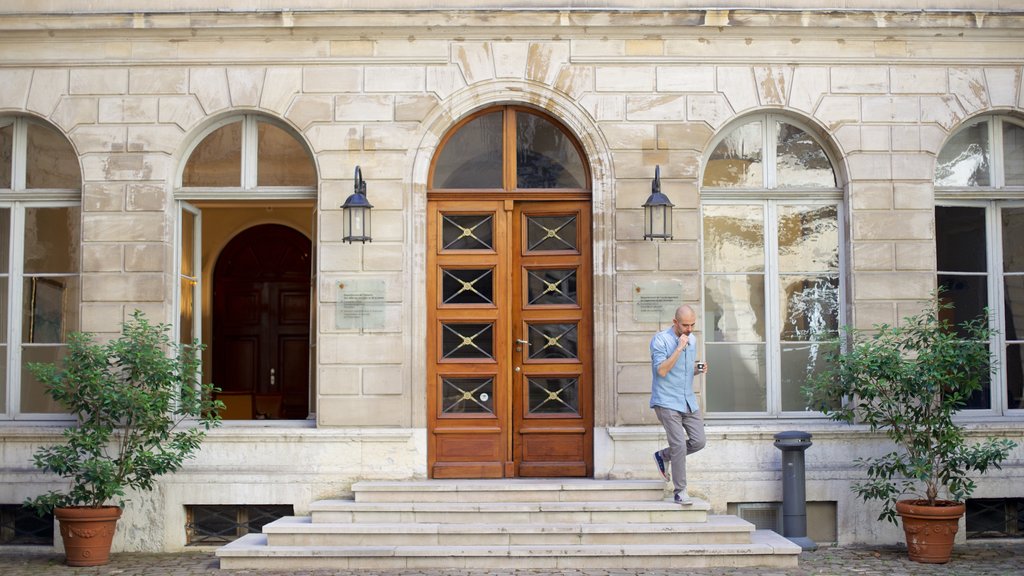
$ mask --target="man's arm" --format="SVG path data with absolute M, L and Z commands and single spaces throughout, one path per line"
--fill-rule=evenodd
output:
M 685 349 L 689 342 L 689 336 L 684 337 L 679 337 L 677 345 L 671 354 L 662 362 L 657 367 L 658 376 L 665 377 L 670 372 L 678 360 L 683 350 Z

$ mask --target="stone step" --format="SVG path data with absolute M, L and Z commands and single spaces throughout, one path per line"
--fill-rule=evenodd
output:
M 665 498 L 666 482 L 659 480 L 537 479 L 504 479 L 500 480 L 428 480 L 406 481 L 364 481 L 353 484 L 352 488 L 357 502 L 519 502 L 560 501 L 658 501 Z
M 461 546 L 269 546 L 265 534 L 250 534 L 219 549 L 217 553 L 221 569 L 286 570 L 350 569 L 594 569 L 642 568 L 647 569 L 662 569 L 757 566 L 775 568 L 797 567 L 800 547 L 771 531 L 754 531 L 751 536 L 751 542 L 742 544 L 679 544 L 657 545 L 653 544 Z
M 351 500 L 323 500 L 312 503 L 310 510 L 313 523 L 455 523 L 466 524 L 485 523 L 489 524 L 608 523 L 675 523 L 706 522 L 710 505 L 695 497 L 693 505 L 683 507 L 667 499 L 659 501 L 504 502 L 417 502 L 358 502 Z
M 262 527 L 271 546 L 472 546 L 663 544 L 748 544 L 755 526 L 737 516 L 707 516 L 707 522 L 685 523 L 614 523 L 594 524 L 578 523 L 512 524 L 366 523 L 313 523 L 309 517 L 285 517 Z

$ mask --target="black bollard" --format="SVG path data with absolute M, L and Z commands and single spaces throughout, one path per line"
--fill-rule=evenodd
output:
M 817 550 L 817 544 L 807 536 L 804 451 L 812 445 L 810 433 L 798 431 L 785 431 L 774 435 L 775 440 L 774 445 L 782 451 L 783 495 L 783 536 L 799 546 L 805 551 Z

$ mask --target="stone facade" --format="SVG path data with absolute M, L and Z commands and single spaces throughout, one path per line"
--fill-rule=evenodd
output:
M 1022 70 L 1024 16 L 1002 2 L 976 2 L 982 12 L 946 11 L 946 2 L 915 2 L 911 11 L 860 11 L 886 2 L 776 2 L 770 8 L 823 8 L 801 12 L 751 9 L 706 11 L 670 1 L 672 11 L 599 10 L 543 9 L 525 11 L 445 10 L 402 11 L 397 2 L 373 2 L 380 10 L 331 11 L 324 2 L 296 3 L 295 10 L 259 11 L 238 0 L 238 12 L 208 12 L 205 0 L 168 12 L 111 12 L 34 14 L 12 2 L 0 14 L 0 114 L 23 114 L 49 122 L 69 138 L 80 160 L 82 176 L 82 329 L 108 336 L 134 308 L 167 321 L 175 319 L 175 181 L 196 134 L 231 113 L 260 113 L 290 126 L 312 153 L 318 175 L 315 236 L 317 294 L 315 421 L 265 426 L 233 424 L 211 434 L 200 457 L 149 495 L 132 499 L 116 550 L 179 549 L 184 546 L 184 504 L 288 503 L 301 513 L 314 499 L 344 494 L 355 479 L 426 476 L 425 300 L 426 187 L 430 164 L 441 138 L 461 117 L 491 104 L 518 103 L 548 111 L 577 136 L 591 167 L 594 229 L 595 477 L 654 478 L 649 457 L 661 430 L 649 407 L 648 343 L 658 325 L 633 321 L 631 290 L 638 281 L 672 278 L 683 282 L 683 302 L 701 304 L 701 174 L 711 141 L 727 123 L 748 113 L 770 111 L 792 116 L 813 128 L 834 155 L 844 197 L 844 276 L 849 320 L 858 327 L 893 322 L 914 310 L 936 285 L 933 176 L 936 154 L 953 130 L 978 113 L 1024 113 Z M 816 445 L 808 452 L 809 500 L 837 502 L 839 542 L 896 542 L 899 533 L 875 521 L 876 511 L 855 501 L 847 488 L 859 475 L 850 457 L 880 452 L 885 446 L 862 429 L 803 419 L 748 422 L 709 420 L 709 450 L 693 457 L 691 485 L 721 513 L 730 502 L 780 501 L 779 455 L 770 442 L 772 433 L 796 427 L 814 432 Z M 49 480 L 28 469 L 31 447 L 55 438 L 57 428 L 0 421 L 0 502 L 17 502 Z M 353 278 L 381 279 L 387 285 L 385 326 L 368 334 L 335 328 L 337 282 Z M 341 210 L 355 165 L 361 166 L 373 205 L 374 241 L 364 245 L 341 242 Z M 674 241 L 643 242 L 642 209 L 656 164 L 661 166 L 664 192 L 674 201 Z M 1020 448 L 1004 468 L 980 480 L 977 497 L 1023 497 Z M 1019 419 L 995 416 L 971 427 L 972 433 L 1024 438 Z

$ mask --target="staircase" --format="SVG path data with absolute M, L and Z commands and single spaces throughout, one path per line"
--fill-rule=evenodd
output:
M 722 566 L 796 567 L 801 548 L 771 531 L 755 530 L 753 525 L 734 516 L 708 515 L 709 505 L 700 500 L 684 508 L 665 498 L 663 481 L 548 480 L 509 479 L 505 480 L 437 480 L 398 482 L 359 482 L 353 485 L 354 500 L 322 500 L 312 504 L 310 517 L 286 517 L 264 526 L 262 534 L 250 534 L 217 550 L 222 569 L 310 570 L 315 569 L 475 569 L 696 568 Z

